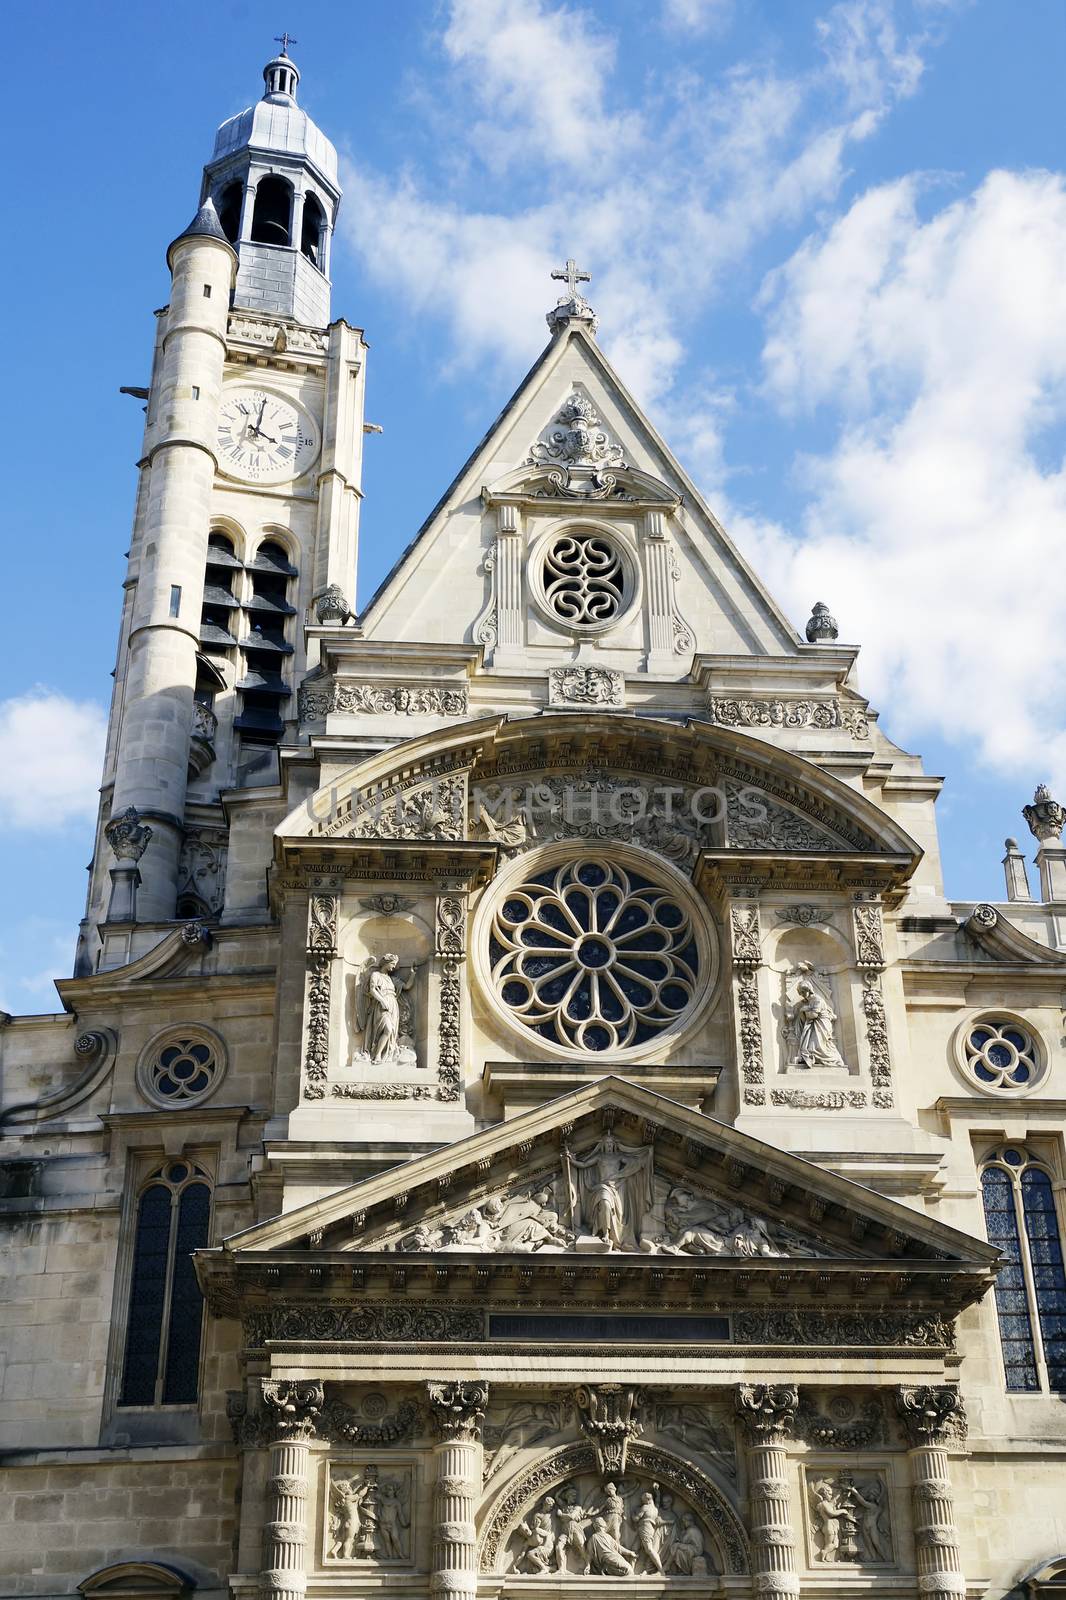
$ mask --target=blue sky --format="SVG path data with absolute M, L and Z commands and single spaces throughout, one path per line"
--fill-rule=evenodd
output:
M 1061 174 L 1066 11 L 1059 0 L 585 0 L 410 0 L 393 6 L 290 3 L 288 12 L 221 0 L 160 6 L 46 4 L 19 12 L 5 34 L 9 213 L 7 360 L 6 671 L 0 709 L 0 865 L 8 899 L 0 943 L 0 1006 L 19 1012 L 55 1009 L 51 978 L 67 973 L 82 905 L 142 418 L 118 387 L 147 380 L 154 309 L 167 299 L 164 247 L 192 214 L 216 124 L 260 94 L 260 71 L 282 26 L 297 36 L 302 101 L 341 150 L 346 190 L 334 260 L 334 311 L 368 330 L 368 416 L 385 430 L 368 441 L 359 596 L 365 600 L 543 345 L 552 266 L 573 253 L 591 270 L 602 343 L 740 544 L 800 624 L 816 597 L 830 602 L 846 640 L 863 645 L 859 678 L 891 736 L 948 779 L 939 814 L 949 895 L 1000 899 L 1003 835 L 1027 836 L 1018 810 L 1045 776 L 1066 789 L 1066 720 L 1063 716 L 1066 360 L 1066 190 Z

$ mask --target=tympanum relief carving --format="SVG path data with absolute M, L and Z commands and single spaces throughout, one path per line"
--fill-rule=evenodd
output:
M 327 1562 L 364 1563 L 383 1565 L 408 1563 L 411 1558 L 412 1473 L 410 1468 L 393 1469 L 384 1473 L 375 1465 L 347 1467 L 331 1463 L 329 1470 L 325 1558 Z
M 564 1574 L 620 1578 L 672 1574 L 687 1577 L 705 1576 L 713 1569 L 705 1527 L 693 1509 L 657 1484 L 638 1477 L 599 1481 L 592 1475 L 582 1475 L 560 1485 L 552 1494 L 545 1495 L 521 1522 L 508 1543 L 512 1572 L 531 1574 Z

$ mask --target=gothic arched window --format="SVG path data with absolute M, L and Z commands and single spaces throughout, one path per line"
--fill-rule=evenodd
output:
M 196 1404 L 203 1319 L 203 1300 L 193 1267 L 192 1252 L 208 1243 L 211 1189 L 205 1171 L 189 1162 L 176 1160 L 158 1169 L 143 1187 L 138 1200 L 120 1406 L 141 1407 Z
M 1007 1146 L 995 1153 L 981 1174 L 982 1195 L 989 1242 L 999 1247 L 1005 1259 L 995 1283 L 995 1299 L 1008 1390 L 1066 1393 L 1066 1267 L 1063 1252 L 1063 1238 L 1052 1179 L 1047 1169 L 1022 1146 Z

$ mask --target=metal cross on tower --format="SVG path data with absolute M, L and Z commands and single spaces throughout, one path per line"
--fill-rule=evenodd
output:
M 281 36 L 274 36 L 274 42 L 281 44 L 281 52 L 284 56 L 288 54 L 288 47 L 299 42 L 296 38 L 284 31 Z
M 555 269 L 550 273 L 553 280 L 565 281 L 573 298 L 578 297 L 578 284 L 591 281 L 591 274 L 578 268 L 573 258 L 568 258 L 564 269 Z

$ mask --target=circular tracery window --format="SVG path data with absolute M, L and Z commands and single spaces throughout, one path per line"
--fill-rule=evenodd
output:
M 184 1105 L 206 1099 L 217 1087 L 225 1070 L 225 1051 L 222 1041 L 212 1030 L 198 1026 L 181 1029 L 169 1029 L 149 1042 L 142 1053 L 137 1068 L 138 1083 L 145 1097 L 162 1106 Z
M 1022 1025 L 1010 1018 L 990 1017 L 970 1024 L 966 1033 L 964 1050 L 967 1070 L 980 1086 L 987 1089 L 1010 1091 L 1023 1090 L 1034 1084 L 1039 1075 L 1039 1053 L 1033 1037 Z
M 488 939 L 492 991 L 512 1020 L 557 1047 L 588 1053 L 634 1049 L 653 1041 L 688 1017 L 700 993 L 706 992 L 709 976 L 692 912 L 683 894 L 628 864 L 601 855 L 583 854 L 518 879 L 504 891 L 493 910 Z
M 585 627 L 599 625 L 616 619 L 624 608 L 626 573 L 620 552 L 605 536 L 590 530 L 577 530 L 558 535 L 549 545 L 544 555 L 543 584 L 545 602 L 551 612 L 568 625 Z

